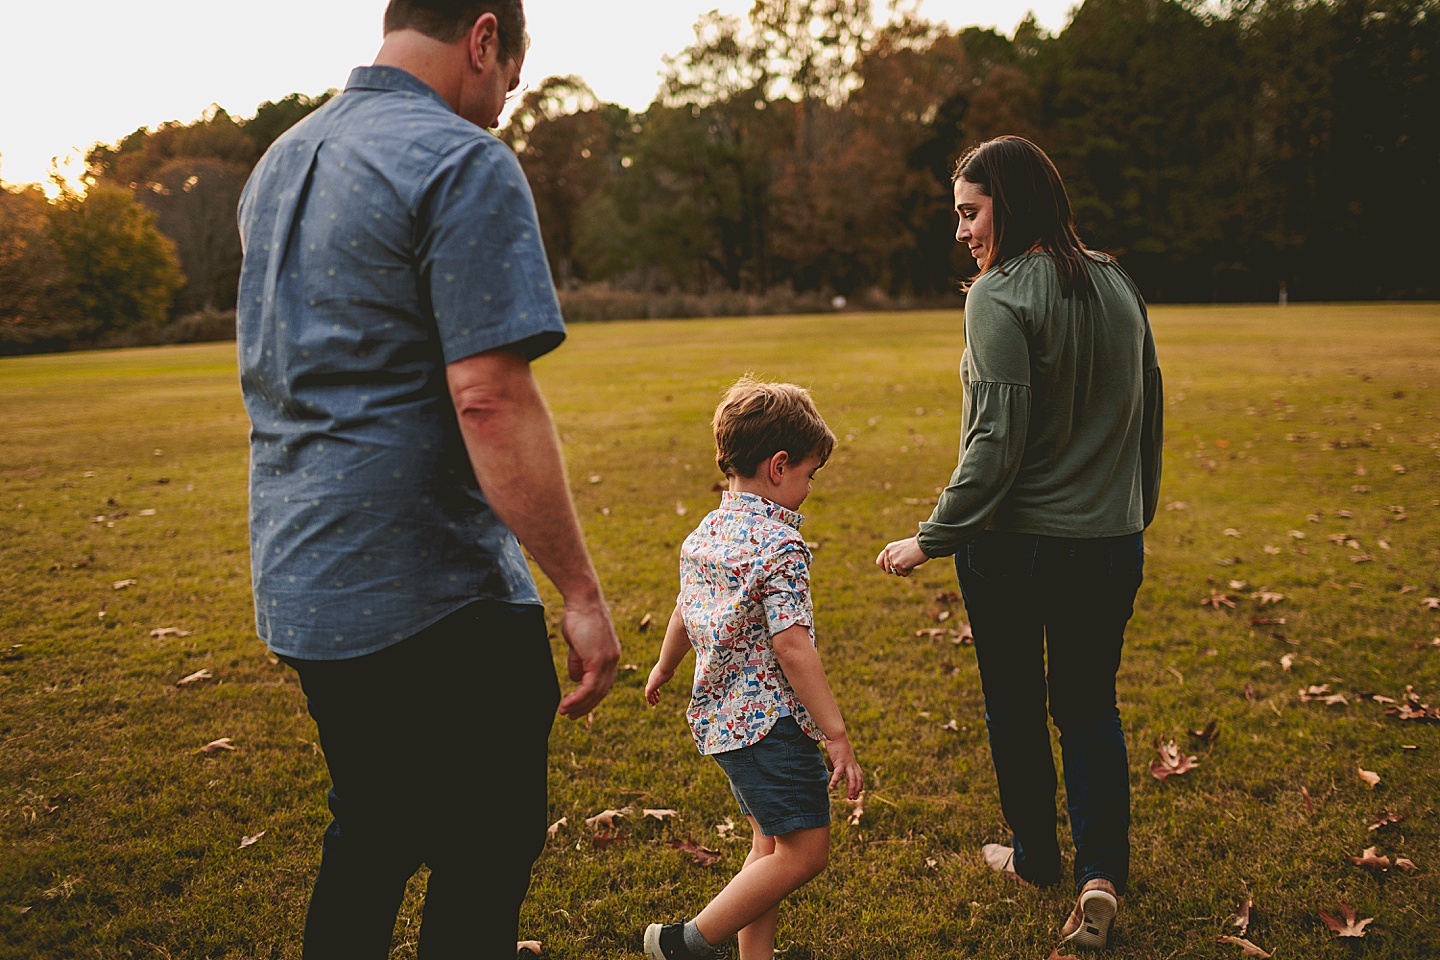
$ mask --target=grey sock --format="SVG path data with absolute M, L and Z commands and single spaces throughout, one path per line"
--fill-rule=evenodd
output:
M 686 949 L 695 956 L 702 957 L 714 957 L 717 953 L 716 947 L 707 941 L 700 932 L 694 920 L 689 920 L 684 925 L 683 932 Z

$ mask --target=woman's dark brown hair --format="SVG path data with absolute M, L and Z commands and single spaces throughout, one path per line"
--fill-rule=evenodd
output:
M 972 183 L 993 200 L 993 241 L 979 274 L 1003 267 L 1006 262 L 1035 248 L 1052 258 L 1059 275 L 1063 296 L 1089 296 L 1093 290 L 1087 267 L 1094 255 L 1084 248 L 1076 233 L 1071 206 L 1059 171 L 1043 150 L 1030 141 L 1016 136 L 1004 136 L 981 143 L 959 159 L 952 180 Z

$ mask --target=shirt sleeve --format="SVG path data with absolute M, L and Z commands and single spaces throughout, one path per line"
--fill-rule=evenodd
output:
M 417 249 L 420 294 L 433 313 L 447 364 L 498 347 L 517 347 L 530 361 L 556 347 L 565 338 L 565 329 L 548 266 L 532 194 L 517 158 L 507 146 L 487 134 L 476 138 L 445 155 L 430 176 L 417 219 Z
M 768 627 L 773 637 L 793 625 L 802 624 L 811 628 L 813 638 L 813 606 L 810 596 L 810 559 L 808 549 L 799 541 L 784 543 L 778 551 L 766 560 L 760 592 Z
M 1143 523 L 1147 528 L 1153 520 L 1158 506 L 1163 461 L 1164 407 L 1163 380 L 1147 315 L 1145 336 L 1141 454 L 1141 472 L 1143 504 Z
M 989 295 L 987 285 L 977 282 L 968 296 L 965 308 L 965 330 L 970 371 L 961 458 L 930 519 L 919 526 L 918 545 L 931 558 L 952 555 L 967 541 L 985 529 L 1016 478 L 1023 458 L 1031 413 L 1030 358 L 1022 305 Z

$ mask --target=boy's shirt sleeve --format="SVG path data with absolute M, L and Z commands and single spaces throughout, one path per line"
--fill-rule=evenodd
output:
M 802 624 L 809 628 L 813 641 L 814 631 L 813 605 L 810 594 L 810 572 L 811 558 L 808 547 L 798 539 L 787 539 L 779 544 L 777 550 L 765 559 L 760 593 L 769 630 L 772 637 L 793 625 Z

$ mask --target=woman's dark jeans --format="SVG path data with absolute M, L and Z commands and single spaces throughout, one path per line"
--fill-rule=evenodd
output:
M 1056 781 L 1046 711 L 1059 730 L 1070 827 L 1076 850 L 1074 876 L 1078 887 L 1092 879 L 1107 879 L 1122 893 L 1128 879 L 1129 778 L 1127 753 L 1114 691 L 1124 634 L 1143 575 L 1143 534 L 1089 539 L 988 532 L 975 537 L 956 557 L 957 571 L 972 631 L 982 682 L 990 744 L 1004 817 L 1013 832 L 1014 866 L 1021 878 L 1038 885 L 1056 884 L 1062 875 L 1055 803 Z
M 394 924 L 409 879 L 423 863 L 430 868 L 416 953 L 422 958 L 513 956 L 520 907 L 529 885 L 531 866 L 545 843 L 547 816 L 547 740 L 560 694 L 542 608 L 483 601 L 473 603 L 393 647 L 351 660 L 287 662 L 298 671 L 332 779 L 328 802 L 334 818 L 325 833 L 321 863 L 307 914 L 303 950 L 305 960 L 383 960 L 389 955 Z

